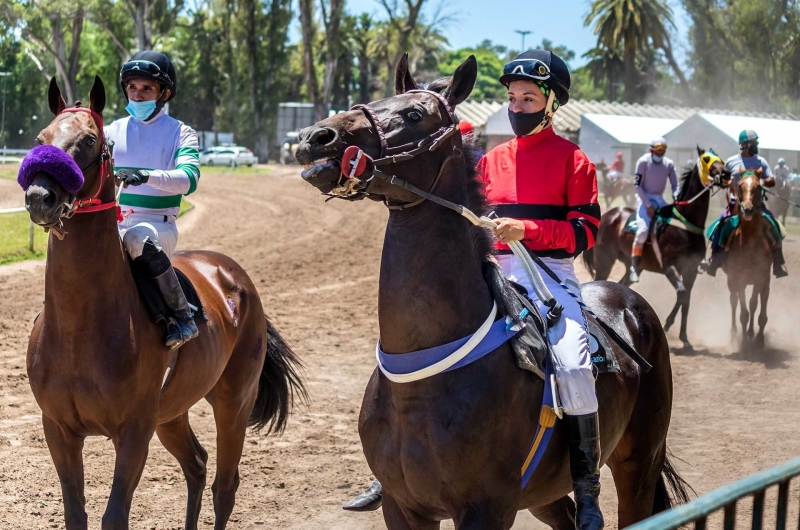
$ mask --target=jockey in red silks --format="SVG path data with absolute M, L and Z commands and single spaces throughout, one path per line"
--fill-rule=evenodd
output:
M 625 165 L 622 152 L 617 152 L 615 160 L 609 168 L 608 177 L 610 179 L 615 179 L 623 176 Z
M 556 134 L 552 127 L 553 114 L 569 100 L 570 74 L 564 61 L 549 50 L 531 50 L 523 53 L 506 65 L 500 82 L 508 88 L 508 115 L 516 138 L 494 148 L 481 159 L 477 168 L 486 184 L 487 199 L 495 206 L 498 261 L 508 278 L 523 285 L 544 315 L 548 309 L 538 300 L 520 261 L 510 251 L 506 243 L 517 240 L 541 258 L 547 268 L 559 278 L 560 283 L 543 270 L 541 275 L 552 294 L 565 307 L 560 320 L 548 330 L 560 400 L 564 410 L 570 458 L 570 466 L 577 509 L 576 525 L 579 530 L 600 530 L 604 524 L 598 501 L 600 449 L 598 421 L 598 406 L 586 319 L 577 300 L 581 295 L 573 264 L 574 258 L 594 245 L 601 216 L 595 166 L 578 146 Z

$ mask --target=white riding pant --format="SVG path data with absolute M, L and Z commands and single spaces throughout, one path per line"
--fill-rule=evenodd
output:
M 147 241 L 151 241 L 159 250 L 163 250 L 170 259 L 176 247 L 178 239 L 178 230 L 176 224 L 176 216 L 170 216 L 140 213 L 133 213 L 118 224 L 119 233 L 126 251 L 133 260 L 142 255 L 144 246 Z
M 648 204 L 643 203 L 640 197 L 637 194 L 637 229 L 635 238 L 635 242 L 640 246 L 645 244 L 647 240 L 652 219 L 647 214 Z M 667 205 L 667 204 L 662 195 L 652 194 L 648 194 L 646 195 L 651 205 L 656 205 L 656 210 Z
M 614 170 L 610 170 L 608 173 L 608 178 L 613 180 L 623 176 L 621 172 L 619 171 Z
M 560 302 L 564 310 L 558 322 L 548 330 L 548 337 L 553 352 L 555 373 L 560 400 L 565 413 L 571 415 L 582 415 L 597 412 L 598 406 L 586 319 L 577 301 L 543 271 L 538 269 L 546 285 L 556 300 Z M 520 261 L 513 255 L 499 255 L 497 259 L 507 279 L 525 286 L 531 299 L 536 303 L 542 315 L 546 317 L 548 308 L 538 298 Z M 580 298 L 579 283 L 575 275 L 572 259 L 558 259 L 542 258 L 545 263 L 573 293 Z

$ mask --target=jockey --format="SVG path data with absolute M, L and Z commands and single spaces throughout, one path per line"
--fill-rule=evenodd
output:
M 780 157 L 776 166 L 774 167 L 773 172 L 776 178 L 781 185 L 788 184 L 790 181 L 791 169 L 787 166 L 784 158 Z
M 617 152 L 615 160 L 609 168 L 608 177 L 610 179 L 615 179 L 623 176 L 624 169 L 625 165 L 622 152 Z
M 199 334 L 192 312 L 170 261 L 178 239 L 176 221 L 182 197 L 195 191 L 199 177 L 199 156 L 197 135 L 194 130 L 166 113 L 165 104 L 177 94 L 176 71 L 170 59 L 166 55 L 153 51 L 143 51 L 136 54 L 121 67 L 120 83 L 128 103 L 126 110 L 131 116 L 114 121 L 105 128 L 107 139 L 114 142 L 113 154 L 116 178 L 125 188 L 120 197 L 120 203 L 127 216 L 118 225 L 124 248 L 135 264 L 156 282 L 167 306 L 175 316 L 167 324 L 166 345 L 171 349 L 179 347 Z
M 598 530 L 605 526 L 597 498 L 600 492 L 598 405 L 585 316 L 574 297 L 580 297 L 579 282 L 574 272 L 573 259 L 594 244 L 601 216 L 595 167 L 579 147 L 556 134 L 552 128 L 553 114 L 569 100 L 570 74 L 564 61 L 549 50 L 529 50 L 506 64 L 500 82 L 508 88 L 508 115 L 516 138 L 494 148 L 481 159 L 477 168 L 486 186 L 487 200 L 496 206 L 497 259 L 508 278 L 526 287 L 530 296 L 545 315 L 547 308 L 537 297 L 519 260 L 511 253 L 507 243 L 518 240 L 541 257 L 545 263 L 569 288 L 572 296 L 543 270 L 542 276 L 553 295 L 564 307 L 561 319 L 548 332 L 555 364 L 554 368 L 567 431 L 571 473 L 578 513 L 576 527 L 580 530 Z
M 761 185 L 767 188 L 774 187 L 776 182 L 767 160 L 758 155 L 758 134 L 752 130 L 743 130 L 739 136 L 740 153 L 729 158 L 726 162 L 727 169 L 732 173 L 732 182 L 729 192 L 730 203 L 722 215 L 722 219 L 713 232 L 711 244 L 712 252 L 710 262 L 701 264 L 701 270 L 705 269 L 710 276 L 715 276 L 718 269 L 724 261 L 726 254 L 723 249 L 721 240 L 722 228 L 727 218 L 737 214 L 736 195 L 742 168 L 750 170 L 761 170 Z M 778 278 L 788 276 L 781 244 L 773 248 L 773 274 Z M 762 201 L 762 213 L 770 218 L 773 225 L 777 227 L 777 221 Z M 776 234 L 779 241 L 780 241 L 780 234 Z
M 638 283 L 643 248 L 648 238 L 651 222 L 658 210 L 667 204 L 663 197 L 667 181 L 669 179 L 674 199 L 678 194 L 678 183 L 673 161 L 665 156 L 667 146 L 665 138 L 659 138 L 650 142 L 650 153 L 643 155 L 637 162 L 635 186 L 637 194 L 637 230 L 632 249 L 632 256 L 629 277 L 631 283 Z

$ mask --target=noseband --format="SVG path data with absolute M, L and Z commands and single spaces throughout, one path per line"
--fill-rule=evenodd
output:
M 399 177 L 378 169 L 382 166 L 389 166 L 410 160 L 424 153 L 436 150 L 459 129 L 458 120 L 453 110 L 445 98 L 440 94 L 429 90 L 415 89 L 405 93 L 427 93 L 437 98 L 447 111 L 452 125 L 441 128 L 422 139 L 395 147 L 389 147 L 385 132 L 375 111 L 369 105 L 357 104 L 350 109 L 363 111 L 379 137 L 381 147 L 379 158 L 373 159 L 357 146 L 350 146 L 345 153 L 351 155 L 351 168 L 342 167 L 342 175 L 337 183 L 337 187 L 331 191 L 331 197 L 346 198 L 362 198 L 366 195 L 376 195 L 372 190 L 376 178 L 395 186 L 405 189 L 419 196 L 418 200 L 409 203 L 391 204 L 384 198 L 384 202 L 390 210 L 402 210 L 412 208 L 429 199 L 442 205 L 442 200 L 432 194 L 449 162 L 462 157 L 462 151 L 456 146 L 452 145 L 452 151 L 442 163 L 435 179 L 427 191 L 420 190 Z M 363 158 L 371 160 L 372 169 L 370 177 L 364 180 L 359 178 L 359 164 Z

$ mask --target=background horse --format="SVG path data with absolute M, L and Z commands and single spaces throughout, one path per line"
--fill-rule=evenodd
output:
M 728 255 L 721 266 L 727 275 L 727 282 L 730 293 L 732 338 L 736 333 L 736 320 L 737 306 L 740 306 L 740 319 L 742 330 L 742 350 L 747 351 L 751 344 L 759 350 L 764 344 L 764 329 L 768 321 L 767 308 L 770 291 L 772 256 L 772 230 L 762 213 L 762 187 L 760 183 L 760 172 L 742 170 L 737 190 L 738 216 L 738 225 L 728 237 L 725 243 Z M 753 344 L 755 313 L 760 300 L 761 308 L 758 320 L 759 330 Z M 745 290 L 748 285 L 753 286 L 748 309 Z
M 771 210 L 775 218 L 780 220 L 785 227 L 786 221 L 786 217 L 789 211 L 791 204 L 787 201 L 791 200 L 792 190 L 792 185 L 788 179 L 776 179 L 776 185 L 772 191 L 773 193 L 777 195 L 772 201 Z
M 597 170 L 601 175 L 600 190 L 604 198 L 607 212 L 615 200 L 620 196 L 627 207 L 632 207 L 635 202 L 635 195 L 634 178 L 622 176 L 613 179 L 608 176 L 609 172 L 609 166 L 602 160 L 597 166 Z
M 469 95 L 477 75 L 477 62 L 470 56 L 449 79 L 437 80 L 420 92 L 403 57 L 396 69 L 396 96 L 335 115 L 302 131 L 296 158 L 305 166 L 304 179 L 325 194 L 346 192 L 348 198 L 384 200 L 390 210 L 382 256 L 379 286 L 380 345 L 385 352 L 411 352 L 448 343 L 472 334 L 485 321 L 494 301 L 481 269 L 493 246 L 488 233 L 433 201 L 424 201 L 406 189 L 373 175 L 372 160 L 385 156 L 381 171 L 446 200 L 465 205 L 479 215 L 488 211 L 479 178 L 475 173 L 474 145 L 464 145 L 453 121 L 452 109 Z M 407 384 L 393 383 L 376 368 L 367 386 L 359 419 L 359 432 L 368 465 L 383 485 L 383 514 L 388 529 L 438 529 L 440 520 L 452 518 L 457 529 L 510 529 L 518 510 L 526 509 L 554 528 L 574 530 L 574 502 L 567 496 L 572 490 L 564 428 L 558 421 L 547 453 L 526 487 L 521 489 L 521 468 L 537 427 L 544 386 L 542 380 L 518 368 L 507 343 L 470 365 Z M 667 483 L 685 496 L 681 481 L 666 459 L 666 440 L 672 406 L 672 378 L 667 342 L 656 314 L 644 299 L 628 288 L 602 281 L 583 287 L 584 300 L 636 348 L 655 367 L 645 375 L 625 353 L 617 352 L 623 373 L 599 377 L 597 384 L 603 463 L 610 464 L 618 494 L 620 528 L 671 506 Z M 364 179 L 342 179 L 342 163 L 349 171 L 352 149 L 366 153 L 355 168 L 363 171 Z
M 681 314 L 680 338 L 686 348 L 691 347 L 687 333 L 688 314 L 692 290 L 696 279 L 698 266 L 705 256 L 706 246 L 703 230 L 709 210 L 710 193 L 704 191 L 707 187 L 700 178 L 699 163 L 682 175 L 678 200 L 673 207 L 684 220 L 683 227 L 668 225 L 657 236 L 657 246 L 652 244 L 653 232 L 643 252 L 642 263 L 644 270 L 665 274 L 677 292 L 676 302 L 664 325 L 665 332 L 673 325 L 679 309 Z M 595 246 L 583 253 L 584 263 L 595 280 L 607 280 L 616 261 L 622 262 L 625 267 L 624 275 L 618 282 L 628 286 L 632 247 L 635 233 L 625 229 L 627 222 L 635 213 L 634 209 L 617 207 L 602 215 Z M 716 162 L 711 166 L 710 173 L 717 185 L 728 186 L 730 176 L 722 162 Z M 704 151 L 698 147 L 698 153 L 703 157 Z
M 51 236 L 48 243 L 44 308 L 33 326 L 27 354 L 27 367 L 31 388 L 42 413 L 43 430 L 61 483 L 66 529 L 86 529 L 82 448 L 87 435 L 110 437 L 117 453 L 112 488 L 101 528 L 127 530 L 132 498 L 147 459 L 149 443 L 155 431 L 165 448 L 178 460 L 187 482 L 188 498 L 185 528 L 196 529 L 206 477 L 207 454 L 189 426 L 188 408 L 204 397 L 213 407 L 217 430 L 217 473 L 212 487 L 217 530 L 224 528 L 233 509 L 239 480 L 238 468 L 247 425 L 283 430 L 295 395 L 306 396 L 297 372 L 298 359 L 266 319 L 257 290 L 245 272 L 231 258 L 212 252 L 186 252 L 175 254 L 173 263 L 191 279 L 204 306 L 207 322 L 198 316 L 200 337 L 182 347 L 168 385 L 162 393 L 162 380 L 169 362 L 163 326 L 153 323 L 139 295 L 117 229 L 115 186 L 102 127 L 105 89 L 97 77 L 90 95 L 90 109 L 67 109 L 54 78 L 50 83 L 48 103 L 56 118 L 38 136 L 39 143 L 56 146 L 71 156 L 83 171 L 83 184 L 74 196 L 65 190 L 63 178 L 39 171 L 26 191 L 25 200 L 32 221 L 59 233 L 63 239 Z M 64 217 L 74 204 L 79 206 L 71 218 Z M 92 196 L 101 204 L 84 207 Z

